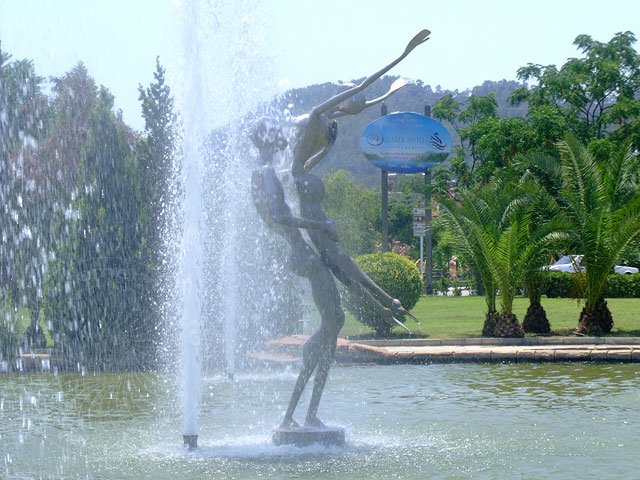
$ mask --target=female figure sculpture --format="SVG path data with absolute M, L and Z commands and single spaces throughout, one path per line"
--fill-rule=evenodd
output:
M 361 92 L 406 57 L 413 49 L 427 40 L 430 32 L 424 29 L 412 39 L 399 57 L 358 84 L 340 93 L 311 109 L 309 113 L 296 118 L 293 151 L 292 175 L 298 192 L 301 218 L 293 217 L 286 203 L 283 189 L 272 167 L 268 166 L 277 150 L 286 148 L 286 143 L 279 128 L 272 122 L 262 118 L 255 127 L 251 138 L 259 150 L 265 166 L 251 177 L 254 202 L 264 220 L 286 237 L 291 247 L 290 265 L 293 271 L 309 279 L 313 297 L 322 319 L 320 328 L 303 346 L 303 365 L 290 400 L 281 428 L 297 428 L 298 424 L 293 419 L 293 414 L 308 381 L 315 370 L 314 385 L 305 421 L 305 427 L 323 427 L 322 422 L 317 417 L 318 406 L 336 350 L 338 334 L 344 323 L 344 315 L 333 276 L 351 291 L 366 298 L 375 305 L 389 322 L 395 322 L 406 328 L 396 317 L 408 314 L 398 300 L 394 299 L 372 281 L 353 260 L 340 249 L 334 223 L 326 217 L 321 207 L 325 187 L 320 178 L 308 172 L 328 154 L 337 136 L 336 118 L 347 115 L 356 115 L 366 108 L 382 101 L 404 85 L 403 81 L 394 82 L 387 94 L 368 102 Z M 302 237 L 299 228 L 307 229 L 313 248 Z
M 259 214 L 270 229 L 284 237 L 290 246 L 289 267 L 295 274 L 308 278 L 314 300 L 322 320 L 320 329 L 303 346 L 303 367 L 295 387 L 289 407 L 281 427 L 286 428 L 299 427 L 293 419 L 293 412 L 308 380 L 322 356 L 329 365 L 335 351 L 337 336 L 344 322 L 344 314 L 340 305 L 340 296 L 333 277 L 316 252 L 304 239 L 299 229 L 321 232 L 334 243 L 338 240 L 335 225 L 332 221 L 294 217 L 286 201 L 283 187 L 272 165 L 275 153 L 279 150 L 286 148 L 286 141 L 276 123 L 272 119 L 261 118 L 254 124 L 251 139 L 259 151 L 262 167 L 252 173 L 252 195 L 254 204 Z M 317 425 L 316 413 L 322 388 L 320 388 L 313 408 L 310 406 L 305 425 Z M 323 385 L 329 369 L 322 369 Z M 321 381 L 316 374 L 317 383 Z

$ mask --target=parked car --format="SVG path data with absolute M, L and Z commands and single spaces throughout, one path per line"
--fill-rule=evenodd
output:
M 584 272 L 586 267 L 582 266 L 583 255 L 565 255 L 560 258 L 552 265 L 543 267 L 544 270 L 551 271 L 571 273 L 580 272 Z M 616 265 L 614 267 L 614 273 L 621 274 L 632 274 L 639 273 L 639 269 L 635 267 Z

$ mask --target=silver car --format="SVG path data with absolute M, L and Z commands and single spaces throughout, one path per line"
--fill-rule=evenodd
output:
M 565 255 L 560 258 L 552 265 L 544 267 L 544 270 L 551 271 L 571 273 L 580 272 L 584 272 L 586 267 L 582 266 L 583 255 Z M 635 267 L 616 265 L 614 267 L 614 273 L 621 274 L 632 274 L 639 273 L 639 269 Z

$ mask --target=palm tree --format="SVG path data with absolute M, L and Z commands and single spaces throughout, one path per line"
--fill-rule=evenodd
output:
M 480 196 L 475 196 L 469 189 L 462 189 L 457 192 L 456 199 L 445 197 L 440 198 L 440 204 L 443 208 L 443 223 L 454 231 L 454 243 L 477 272 L 484 287 L 487 310 L 483 330 L 483 336 L 493 336 L 497 316 L 496 303 L 496 287 L 491 268 L 487 260 L 486 250 L 485 229 L 494 224 L 494 213 L 490 207 Z
M 445 217 L 456 232 L 459 245 L 477 269 L 486 288 L 487 311 L 483 332 L 484 336 L 521 337 L 525 334 L 513 311 L 513 302 L 526 277 L 534 270 L 539 270 L 551 245 L 562 239 L 561 224 L 559 216 L 550 221 L 541 221 L 536 214 L 536 208 L 547 195 L 532 181 L 516 182 L 507 175 L 495 177 L 489 184 L 474 191 L 464 190 L 460 192 L 458 202 L 444 199 L 442 203 L 445 211 Z M 496 311 L 496 295 L 499 290 L 500 312 Z
M 539 271 L 531 271 L 529 275 L 525 276 L 524 283 L 524 287 L 529 298 L 529 304 L 522 323 L 523 329 L 525 333 L 544 334 L 549 334 L 551 331 L 551 326 L 545 310 L 541 303 L 542 293 L 544 278 L 543 272 Z
M 580 315 L 578 333 L 593 335 L 600 335 L 612 331 L 613 320 L 603 295 L 608 276 L 624 250 L 640 235 L 640 189 L 637 182 L 638 158 L 632 154 L 629 142 L 623 145 L 612 154 L 606 164 L 597 162 L 584 145 L 570 134 L 558 146 L 560 152 L 562 185 L 559 198 L 571 229 L 576 252 L 584 255 L 583 264 L 586 268 L 583 279 L 584 307 Z
M 557 159 L 541 152 L 531 152 L 524 155 L 519 155 L 512 163 L 512 167 L 521 174 L 521 181 L 532 182 L 536 183 L 539 187 L 536 203 L 533 208 L 534 219 L 531 225 L 541 225 L 547 223 L 556 231 L 556 238 L 544 247 L 536 257 L 536 261 L 532 264 L 524 279 L 524 287 L 529 299 L 529 304 L 523 320 L 523 328 L 526 333 L 547 334 L 551 333 L 551 326 L 541 302 L 543 288 L 545 277 L 542 267 L 554 253 L 568 241 L 569 235 L 556 197 L 561 185 L 560 167 Z

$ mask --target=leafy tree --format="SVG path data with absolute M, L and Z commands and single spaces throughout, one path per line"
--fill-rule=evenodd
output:
M 432 107 L 432 114 L 434 118 L 447 121 L 452 125 L 460 139 L 461 143 L 454 151 L 450 159 L 453 171 L 460 185 L 469 186 L 474 182 L 477 175 L 476 167 L 482 159 L 478 147 L 478 142 L 485 134 L 487 129 L 497 117 L 498 105 L 494 93 L 483 97 L 473 95 L 467 98 L 463 109 L 463 104 L 450 95 L 445 96 Z M 486 166 L 485 170 L 494 170 Z
M 176 264 L 178 256 L 174 250 L 176 243 L 170 241 L 172 233 L 176 231 L 176 218 L 179 176 L 176 151 L 178 121 L 174 109 L 174 100 L 165 78 L 165 70 L 157 59 L 153 82 L 145 88 L 141 84 L 138 89 L 145 125 L 145 137 L 138 142 L 135 156 L 139 164 L 138 203 L 142 209 L 139 227 L 143 241 L 141 257 L 148 274 L 139 288 L 144 291 L 149 302 L 148 315 L 156 319 L 168 313 L 174 293 L 177 290 L 173 280 L 178 269 Z
M 376 226 L 380 213 L 380 203 L 379 196 L 374 189 L 370 189 L 355 182 L 346 171 L 337 170 L 331 172 L 323 177 L 326 192 L 323 207 L 328 217 L 335 220 L 340 236 L 341 248 L 351 256 L 372 252 L 377 233 Z
M 493 118 L 483 122 L 482 128 L 483 132 L 478 138 L 477 143 L 477 151 L 479 156 L 482 160 L 482 167 L 488 166 L 487 170 L 492 169 L 499 169 L 509 166 L 511 162 L 518 154 L 534 149 L 537 144 L 537 140 L 536 133 L 529 123 L 523 118 L 519 118 L 503 119 Z M 492 170 L 488 174 L 493 174 Z M 487 179 L 489 175 L 484 175 Z
M 43 127 L 48 115 L 48 103 L 47 98 L 41 90 L 42 78 L 36 74 L 33 61 L 25 59 L 11 61 L 11 55 L 3 51 L 0 43 L 0 110 L 2 117 L 0 124 L 0 138 L 2 138 L 2 149 L 3 155 L 13 153 L 27 142 L 32 142 L 43 138 L 45 131 Z
M 84 63 L 80 62 L 62 77 L 52 78 L 53 84 L 52 90 L 54 95 L 52 106 L 54 118 L 52 135 L 56 140 L 56 147 L 58 154 L 67 164 L 64 169 L 65 172 L 76 172 L 84 144 L 87 138 L 89 119 L 97 100 L 98 89 L 93 78 L 90 77 Z M 75 179 L 72 175 L 67 180 L 69 187 L 75 186 Z
M 86 138 L 79 167 L 77 195 L 73 203 L 74 213 L 71 218 L 68 239 L 60 247 L 57 253 L 59 261 L 52 273 L 47 304 L 49 318 L 63 319 L 56 327 L 58 344 L 69 358 L 100 369 L 131 366 L 144 367 L 148 351 L 144 344 L 152 331 L 145 325 L 144 306 L 146 299 L 141 296 L 137 286 L 144 281 L 145 270 L 141 266 L 138 221 L 139 210 L 136 195 L 137 165 L 133 162 L 127 131 L 113 113 L 113 96 L 102 86 L 88 118 Z
M 46 137 L 49 108 L 48 100 L 41 90 L 42 78 L 36 74 L 33 63 L 28 60 L 10 61 L 11 56 L 0 49 L 0 200 L 5 212 L 0 221 L 3 240 L 0 244 L 0 255 L 3 260 L 0 270 L 0 286 L 5 303 L 10 299 L 13 308 L 28 312 L 30 319 L 27 330 L 26 347 L 44 346 L 45 340 L 38 323 L 38 318 L 42 296 L 42 284 L 47 261 L 50 238 L 48 228 L 55 197 L 49 195 L 51 176 L 42 160 L 38 144 Z M 24 329 L 16 334 L 24 334 Z
M 512 99 L 516 104 L 527 100 L 531 111 L 544 110 L 544 115 L 537 114 L 538 120 L 545 116 L 555 119 L 554 123 L 565 127 L 585 144 L 593 138 L 600 138 L 611 135 L 621 140 L 630 135 L 634 135 L 634 146 L 638 147 L 638 114 L 640 110 L 640 101 L 638 97 L 640 90 L 640 54 L 632 47 L 636 40 L 633 32 L 617 32 L 608 43 L 597 42 L 589 35 L 578 35 L 573 43 L 584 56 L 580 58 L 571 58 L 559 69 L 554 65 L 543 66 L 538 64 L 530 64 L 518 70 L 518 79 L 526 81 L 533 81 L 537 84 L 529 89 L 524 87 L 514 92 Z

